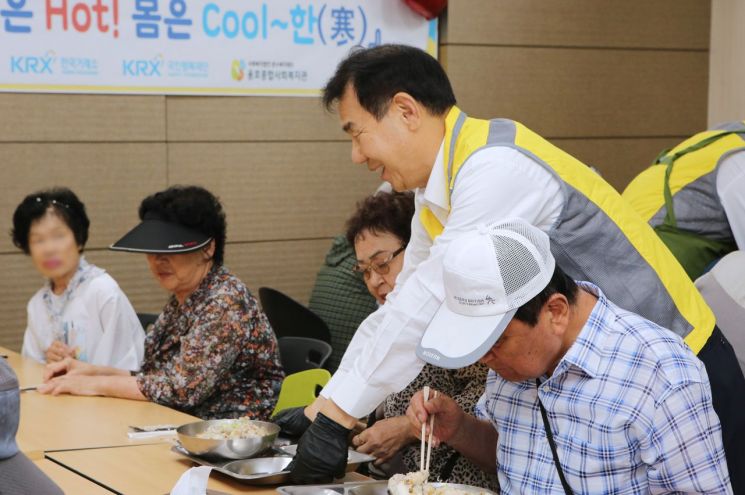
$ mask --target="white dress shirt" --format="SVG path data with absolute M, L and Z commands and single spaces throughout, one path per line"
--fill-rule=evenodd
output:
M 385 304 L 362 323 L 351 341 L 338 370 L 322 392 L 322 396 L 331 400 L 347 413 L 355 417 L 364 417 L 389 395 L 405 388 L 420 372 L 424 364 L 414 353 L 429 322 L 444 299 L 442 272 L 442 259 L 449 243 L 460 235 L 478 225 L 509 218 L 522 218 L 547 232 L 558 219 L 564 200 L 560 181 L 534 160 L 510 147 L 491 147 L 476 152 L 463 164 L 457 177 L 448 215 L 447 186 L 444 171 L 443 141 L 425 189 L 416 190 L 411 239 L 406 249 L 403 268 L 397 279 L 394 291 L 388 295 Z M 418 218 L 424 205 L 429 208 L 445 227 L 443 232 L 433 243 Z M 456 339 L 458 329 L 453 329 Z
M 723 160 L 719 166 L 716 185 L 718 195 L 725 212 L 737 245 L 740 250 L 745 250 L 745 151 L 740 151 L 730 155 Z
M 57 312 L 61 312 L 61 322 L 65 329 L 66 344 L 77 349 L 78 359 L 93 364 L 129 370 L 138 370 L 142 362 L 144 350 L 144 332 L 133 307 L 114 279 L 106 273 L 102 273 L 81 283 L 65 304 L 61 296 L 52 296 L 52 304 Z M 39 290 L 30 300 L 27 307 L 27 327 L 24 337 L 22 355 L 32 358 L 42 363 L 46 362 L 45 353 L 55 338 L 60 338 L 59 331 L 55 326 L 43 298 L 46 287 Z

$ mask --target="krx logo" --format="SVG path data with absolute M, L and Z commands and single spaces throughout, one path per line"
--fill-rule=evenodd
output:
M 151 60 L 122 60 L 122 67 L 123 75 L 127 76 L 142 77 L 161 77 L 162 75 L 163 60 L 160 58 L 156 58 Z
M 10 60 L 11 69 L 11 73 L 30 74 L 53 74 L 52 65 L 55 59 L 55 57 L 47 55 L 48 56 L 12 56 Z

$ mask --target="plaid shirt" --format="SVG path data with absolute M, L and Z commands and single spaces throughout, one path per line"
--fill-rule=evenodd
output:
M 569 485 L 575 494 L 700 493 L 732 493 L 722 444 L 720 423 L 713 409 L 708 378 L 703 365 L 677 335 L 611 303 L 596 286 L 583 282 L 579 285 L 599 298 L 584 327 L 551 376 L 542 378 L 539 392 L 534 380 L 512 383 L 489 371 L 486 391 L 476 408 L 477 417 L 491 421 L 498 432 L 497 467 L 502 493 L 564 494 L 545 432 L 537 399 L 538 394 L 547 411 L 560 462 Z

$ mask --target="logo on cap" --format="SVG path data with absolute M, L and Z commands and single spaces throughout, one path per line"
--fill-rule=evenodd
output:
M 423 351 L 422 354 L 427 357 L 431 358 L 437 361 L 439 361 L 441 358 L 442 357 L 438 354 L 428 351 Z
M 492 297 L 488 295 L 482 298 L 467 298 L 455 295 L 453 297 L 460 305 L 467 306 L 477 306 L 492 305 L 496 304 L 496 300 Z

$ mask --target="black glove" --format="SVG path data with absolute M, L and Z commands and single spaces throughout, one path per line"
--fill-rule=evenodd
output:
M 295 407 L 291 408 L 283 409 L 272 418 L 272 422 L 281 427 L 281 433 L 285 436 L 296 438 L 302 436 L 311 425 L 311 421 L 304 414 L 305 407 Z
M 297 484 L 321 484 L 333 482 L 333 478 L 341 478 L 345 475 L 348 453 L 347 441 L 351 431 L 320 413 L 318 413 L 315 420 L 300 439 L 295 457 L 287 468 L 290 472 L 290 480 Z

